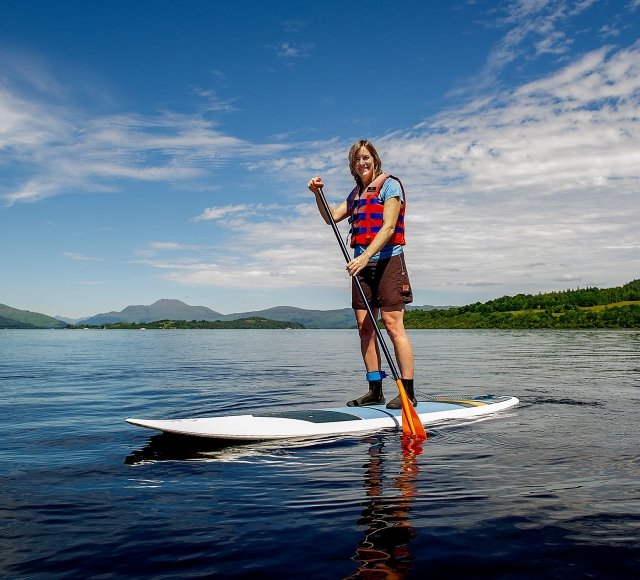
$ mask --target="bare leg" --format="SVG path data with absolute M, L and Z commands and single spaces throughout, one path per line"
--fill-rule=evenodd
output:
M 381 316 L 386 328 L 387 333 L 393 344 L 397 363 L 399 367 L 401 378 L 406 379 L 414 379 L 414 359 L 412 347 L 404 327 L 403 319 L 405 308 L 404 303 L 400 303 L 394 306 L 386 307 L 381 307 Z
M 375 330 L 369 318 L 366 310 L 355 310 L 355 314 L 358 326 L 360 338 L 362 355 L 367 372 L 374 372 L 380 370 L 381 360 L 378 344 L 376 339 Z M 378 308 L 372 308 L 373 315 L 377 320 L 378 312 Z
M 361 351 L 367 372 L 375 372 L 380 370 L 380 354 L 376 338 L 374 326 L 373 326 L 366 310 L 355 310 L 361 343 Z M 356 406 L 377 405 L 386 403 L 382 391 L 382 379 L 377 379 L 369 380 L 369 389 L 366 394 L 356 399 L 347 402 L 347 406 Z M 378 309 L 376 308 L 371 310 L 377 318 Z
M 384 323 L 388 334 L 394 346 L 396 360 L 398 364 L 405 392 L 407 396 L 414 406 L 418 404 L 414 392 L 414 358 L 411 344 L 404 328 L 403 319 L 405 307 L 404 302 L 394 306 L 382 308 L 382 319 Z M 387 404 L 387 408 L 396 409 L 400 409 L 402 405 L 400 394 Z

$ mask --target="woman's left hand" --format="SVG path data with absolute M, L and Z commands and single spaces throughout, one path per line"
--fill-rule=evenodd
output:
M 348 263 L 347 262 L 346 268 L 350 276 L 354 276 L 358 274 L 368 263 L 369 259 L 366 252 L 355 258 Z

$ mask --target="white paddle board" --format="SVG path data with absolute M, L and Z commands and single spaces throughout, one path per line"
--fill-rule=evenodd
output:
M 361 407 L 344 407 L 308 410 L 264 412 L 246 415 L 166 420 L 125 419 L 131 424 L 161 431 L 167 433 L 237 441 L 258 441 L 374 431 L 387 428 L 401 428 L 402 411 L 389 409 L 382 405 Z M 423 425 L 435 423 L 446 419 L 471 418 L 500 411 L 518 404 L 519 400 L 514 397 L 496 397 L 488 395 L 464 399 L 444 399 L 419 402 L 415 408 Z

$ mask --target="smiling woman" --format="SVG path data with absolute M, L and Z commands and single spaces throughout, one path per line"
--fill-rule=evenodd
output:
M 414 395 L 414 364 L 412 347 L 403 325 L 405 305 L 413 300 L 403 253 L 404 238 L 404 217 L 406 202 L 403 185 L 397 177 L 382 173 L 382 160 L 372 143 L 361 139 L 351 147 L 348 157 L 350 171 L 357 185 L 336 209 L 329 208 L 335 223 L 348 218 L 350 225 L 351 246 L 354 250 L 354 258 L 345 266 L 350 275 L 358 278 L 375 319 L 380 315 L 393 345 L 407 396 L 415 406 L 417 401 Z M 373 324 L 368 315 L 367 309 L 354 278 L 352 282 L 352 305 L 356 316 L 369 390 L 365 395 L 348 402 L 347 406 L 365 406 L 385 403 L 382 387 L 381 357 Z M 309 180 L 308 187 L 315 195 L 319 211 L 326 222 L 331 222 L 321 198 L 322 178 L 316 177 Z M 387 404 L 387 408 L 397 409 L 401 407 L 401 397 L 399 395 Z

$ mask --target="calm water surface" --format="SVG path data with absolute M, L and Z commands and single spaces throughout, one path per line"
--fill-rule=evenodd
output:
M 126 424 L 125 417 L 168 418 L 237 414 L 266 409 L 338 406 L 362 392 L 364 380 L 355 331 L 1 331 L 0 336 L 0 578 L 225 578 L 640 578 L 640 333 L 635 331 L 412 331 L 420 390 L 431 395 L 516 394 L 521 406 L 484 420 L 451 422 L 429 427 L 422 454 L 404 456 L 399 432 L 218 448 L 162 435 Z M 387 380 L 387 396 L 393 396 L 394 385 Z

